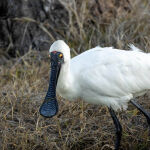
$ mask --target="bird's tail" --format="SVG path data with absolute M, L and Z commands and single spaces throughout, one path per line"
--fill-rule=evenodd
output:
M 136 47 L 132 44 L 129 44 L 130 49 L 134 51 L 143 52 L 142 50 Z

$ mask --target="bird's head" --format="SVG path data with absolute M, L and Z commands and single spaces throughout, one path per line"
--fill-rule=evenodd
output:
M 51 59 L 51 71 L 50 75 L 49 88 L 46 95 L 45 99 L 41 107 L 40 108 L 40 113 L 42 116 L 50 118 L 51 117 L 55 116 L 58 111 L 58 105 L 56 97 L 56 88 L 59 75 L 61 68 L 61 66 L 65 63 L 70 60 L 70 49 L 68 45 L 63 41 L 61 40 L 57 40 L 59 41 L 54 42 L 51 46 L 49 50 L 49 54 Z
M 70 49 L 68 45 L 63 41 L 62 40 L 58 40 L 54 42 L 51 46 L 49 50 L 49 54 L 52 60 L 54 58 L 52 58 L 54 54 L 58 56 L 59 59 L 56 61 L 63 61 L 61 60 L 62 58 L 64 63 L 68 61 L 69 59 L 70 61 Z

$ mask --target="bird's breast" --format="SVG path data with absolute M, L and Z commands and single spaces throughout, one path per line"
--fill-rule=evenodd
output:
M 63 80 L 58 80 L 58 82 L 56 90 L 59 95 L 65 99 L 70 100 L 72 100 L 70 101 L 77 99 L 78 97 L 78 95 L 75 90 L 76 89 L 74 84 L 67 82 L 68 81 L 64 82 Z

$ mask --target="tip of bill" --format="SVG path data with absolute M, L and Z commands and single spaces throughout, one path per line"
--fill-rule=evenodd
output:
M 47 101 L 44 101 L 39 110 L 41 116 L 42 115 L 43 117 L 50 118 L 51 118 L 57 114 L 58 110 L 58 105 L 57 100 L 51 100 Z

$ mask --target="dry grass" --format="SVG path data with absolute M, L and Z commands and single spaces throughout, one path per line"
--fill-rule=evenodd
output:
M 130 0 L 127 11 L 124 10 L 124 7 L 127 5 L 124 0 L 124 4 L 120 4 L 117 8 L 113 0 L 109 0 L 107 1 L 103 0 L 99 1 L 102 8 L 103 12 L 102 14 L 98 13 L 98 5 L 92 5 L 92 2 L 88 0 L 81 1 L 79 0 L 73 1 L 75 0 L 69 1 L 65 0 L 60 2 L 65 6 L 68 11 L 69 17 L 69 24 L 67 27 L 67 34 L 62 35 L 70 44 L 76 51 L 78 54 L 85 50 L 95 46 L 95 45 L 108 46 L 113 46 L 117 48 L 128 48 L 128 43 L 132 43 L 146 51 L 150 51 L 150 13 L 150 0 L 144 0 L 143 1 L 137 0 Z
M 12 61 L 8 62 L 7 67 L 6 65 L 1 67 L 1 71 L 0 78 L 2 78 L 0 86 L 0 133 L 0 149 L 7 150 L 14 150 L 12 149 L 21 150 L 44 150 L 48 149 L 71 150 L 79 150 L 83 149 L 88 150 L 97 149 L 113 149 L 115 133 L 114 125 L 108 111 L 105 107 L 90 105 L 81 101 L 73 102 L 66 101 L 59 97 L 59 112 L 56 117 L 49 119 L 45 119 L 38 114 L 39 107 L 42 102 L 47 90 L 49 75 L 49 61 L 45 54 L 45 55 L 31 51 L 28 54 L 14 64 Z M 120 112 L 118 115 L 123 127 L 123 135 L 121 145 L 121 149 L 148 149 L 150 146 L 150 132 L 145 118 L 132 106 L 130 106 L 127 112 Z M 149 95 L 140 98 L 143 105 L 146 109 L 150 108 Z
M 90 105 L 81 101 L 73 102 L 66 101 L 59 97 L 59 112 L 56 117 L 49 119 L 45 119 L 38 114 L 39 107 L 42 102 L 47 90 L 49 75 L 49 60 L 44 52 L 41 53 L 30 50 L 26 55 L 17 59 L 8 61 L 7 64 L 0 66 L 0 133 L 0 149 L 5 150 L 63 150 L 86 150 L 113 149 L 115 136 L 114 131 L 114 125 L 108 111 L 105 107 Z M 64 0 L 63 4 L 69 12 L 69 26 L 66 25 L 66 33 L 57 30 L 56 32 L 67 41 L 72 48 L 72 55 L 76 55 L 87 49 L 99 44 L 103 46 L 113 46 L 119 48 L 127 48 L 128 43 L 133 43 L 147 52 L 150 51 L 150 4 L 149 0 L 145 0 L 141 1 L 137 0 L 130 1 L 130 11 L 121 15 L 119 10 L 112 16 L 105 10 L 105 16 L 101 15 L 98 17 L 92 14 L 88 0 L 78 1 L 71 3 Z M 150 146 L 150 132 L 145 118 L 139 113 L 135 107 L 129 105 L 129 109 L 125 112 L 121 112 L 117 114 L 123 127 L 123 134 L 121 144 L 121 148 L 124 150 L 134 149 L 132 150 L 148 150 Z M 150 96 L 148 94 L 138 99 L 143 106 L 143 107 L 150 110 Z M 49 33 L 44 24 L 40 24 L 42 29 L 51 37 L 51 33 Z M 25 21 L 33 21 L 25 18 Z M 107 19 L 104 17 L 108 15 Z

